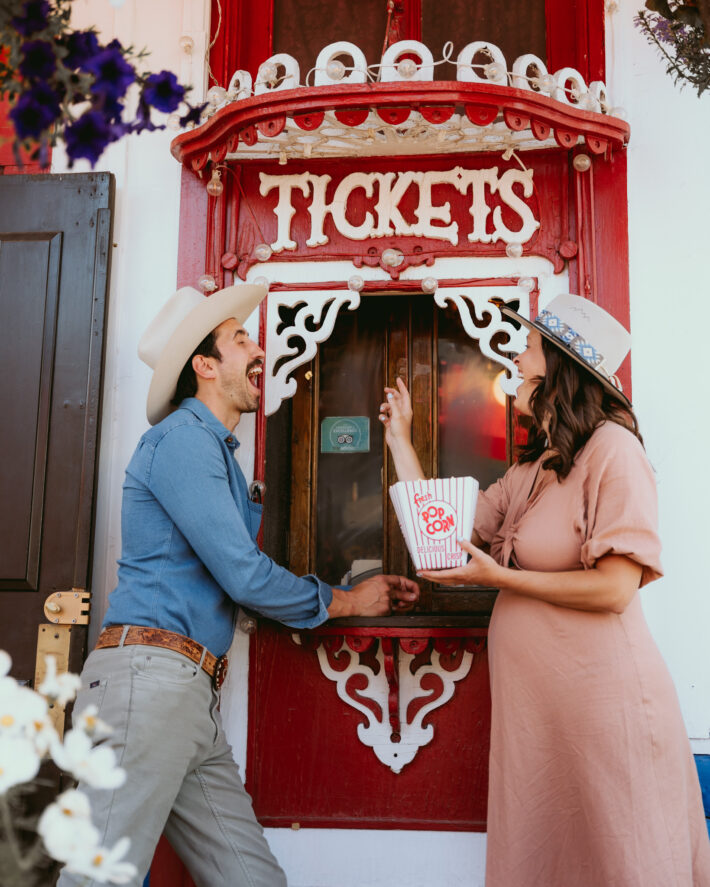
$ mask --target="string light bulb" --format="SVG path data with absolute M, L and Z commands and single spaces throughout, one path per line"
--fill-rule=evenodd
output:
M 507 256 L 512 259 L 518 259 L 522 256 L 523 252 L 523 247 L 521 243 L 511 242 L 506 245 L 505 251 Z
M 210 180 L 206 187 L 207 193 L 211 196 L 217 198 L 224 192 L 224 186 L 221 180 L 221 173 L 219 169 L 213 168 Z
M 338 59 L 331 59 L 326 66 L 326 75 L 332 80 L 339 81 L 343 79 L 346 72 L 345 65 Z
M 276 65 L 271 62 L 266 62 L 260 66 L 258 73 L 258 79 L 263 82 L 271 86 L 275 85 L 278 75 L 278 71 Z
M 381 255 L 381 260 L 382 264 L 391 267 L 395 267 L 402 263 L 404 257 L 401 251 L 393 248 L 386 248 Z
M 354 292 L 360 292 L 364 287 L 364 279 L 359 275 L 352 275 L 348 280 L 348 289 Z
M 252 281 L 253 284 L 257 286 L 264 286 L 268 291 L 269 285 L 269 280 L 264 276 L 256 276 Z
M 422 280 L 421 287 L 423 292 L 427 294 L 433 294 L 438 288 L 438 281 L 433 277 L 427 277 Z
M 489 80 L 494 81 L 502 79 L 507 73 L 504 66 L 498 62 L 492 62 L 484 66 L 484 75 Z
M 591 158 L 586 153 L 579 153 L 574 156 L 573 161 L 573 166 L 576 171 L 581 172 L 585 172 L 589 170 L 592 164 Z
M 531 277 L 526 276 L 519 278 L 517 284 L 520 289 L 528 293 L 532 291 L 535 287 L 535 280 Z
M 411 79 L 417 74 L 417 64 L 411 59 L 406 58 L 401 60 L 397 66 L 397 71 L 402 78 L 407 79 Z
M 212 86 L 207 92 L 206 97 L 208 102 L 215 107 L 227 100 L 228 95 L 226 89 L 220 86 Z
M 257 260 L 261 262 L 266 262 L 271 258 L 272 254 L 272 250 L 270 246 L 266 243 L 262 243 L 255 246 L 254 254 Z
M 198 280 L 198 287 L 205 293 L 210 293 L 217 289 L 217 284 L 213 275 L 205 272 Z
M 550 94 L 556 87 L 556 82 L 553 75 L 552 75 L 548 74 L 544 75 L 537 80 L 538 85 L 540 90 L 545 93 Z

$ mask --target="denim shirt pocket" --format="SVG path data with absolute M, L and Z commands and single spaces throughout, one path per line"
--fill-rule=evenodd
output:
M 248 500 L 249 516 L 249 526 L 248 528 L 252 539 L 256 540 L 257 535 L 261 526 L 263 507 L 262 505 Z

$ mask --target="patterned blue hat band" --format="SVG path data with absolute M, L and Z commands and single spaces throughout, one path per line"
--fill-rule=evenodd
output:
M 547 310 L 543 310 L 535 319 L 535 323 L 543 327 L 555 338 L 570 349 L 593 370 L 600 374 L 621 392 L 621 385 L 617 377 L 609 373 L 603 365 L 605 359 L 604 355 L 575 330 L 556 315 Z

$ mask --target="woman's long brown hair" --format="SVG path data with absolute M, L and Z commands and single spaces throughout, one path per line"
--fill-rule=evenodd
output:
M 518 448 L 518 462 L 528 462 L 537 460 L 549 446 L 552 454 L 542 462 L 543 468 L 554 470 L 561 481 L 569 474 L 577 454 L 587 442 L 596 428 L 605 421 L 612 421 L 627 428 L 643 443 L 634 411 L 606 390 L 590 373 L 564 354 L 559 348 L 542 337 L 542 345 L 546 363 L 546 372 L 529 398 L 532 417 L 527 443 Z M 548 433 L 544 431 L 545 417 L 549 417 Z

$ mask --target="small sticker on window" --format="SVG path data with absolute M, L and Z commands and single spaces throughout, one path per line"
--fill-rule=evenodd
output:
M 357 416 L 344 417 L 329 417 L 321 421 L 321 453 L 354 453 L 370 451 L 370 422 L 369 417 Z

